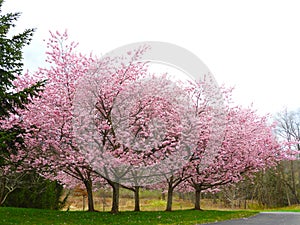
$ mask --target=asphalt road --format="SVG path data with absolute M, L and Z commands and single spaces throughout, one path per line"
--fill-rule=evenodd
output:
M 210 225 L 300 225 L 300 213 L 286 212 L 267 212 L 265 213 L 261 213 L 255 216 L 248 218 L 220 222 L 214 223 L 210 223 Z

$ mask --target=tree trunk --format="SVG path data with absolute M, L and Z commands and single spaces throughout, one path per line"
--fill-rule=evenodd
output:
M 295 174 L 294 163 L 292 159 L 290 162 L 291 176 L 291 180 L 293 192 L 295 193 L 296 196 L 297 194 L 296 189 Z
M 172 182 L 168 182 L 168 187 L 167 200 L 167 204 L 166 211 L 172 211 L 172 205 L 173 193 L 174 187 L 172 186 Z
M 112 214 L 116 214 L 119 213 L 119 191 L 120 187 L 119 183 L 114 182 L 110 182 L 111 185 L 113 189 L 113 194 L 112 205 L 111 212 Z
M 197 210 L 202 210 L 200 206 L 201 194 L 201 188 L 197 187 L 195 191 L 195 203 L 194 207 L 195 205 L 194 209 Z
M 296 203 L 297 204 L 299 204 L 300 202 L 298 196 L 297 190 L 296 188 L 295 173 L 294 163 L 292 159 L 290 162 L 291 172 L 291 181 L 292 185 L 291 183 L 292 188 L 291 188 L 292 193 L 294 196 Z
M 291 203 L 288 190 L 287 191 L 287 187 L 285 187 L 286 197 L 287 195 L 288 206 L 291 206 Z
M 139 186 L 135 186 L 134 189 L 135 206 L 134 211 L 140 211 L 140 203 L 139 199 L 140 201 L 139 196 L 139 188 L 140 188 Z
M 5 177 L 1 177 L 3 178 L 0 178 L 0 206 L 3 205 L 10 193 L 12 193 L 16 188 L 16 186 L 8 187 L 6 185 L 7 183 L 7 179 Z
M 93 196 L 92 187 L 92 180 L 90 178 L 85 180 L 84 179 L 84 183 L 86 188 L 88 200 L 88 210 L 89 212 L 93 212 L 95 211 L 94 206 Z
M 3 177 L 1 177 L 0 180 L 0 207 L 5 201 L 5 187 L 6 179 Z

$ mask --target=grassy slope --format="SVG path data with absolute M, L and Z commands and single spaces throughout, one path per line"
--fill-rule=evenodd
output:
M 252 211 L 220 211 L 212 210 L 204 211 L 186 210 L 170 212 L 154 211 L 156 212 L 122 212 L 116 216 L 106 212 L 94 212 L 96 213 L 74 211 L 72 212 L 56 211 L 35 209 L 11 208 L 0 207 L 0 224 L 10 225 L 11 224 L 41 224 L 45 225 L 56 224 L 79 224 L 83 225 L 104 224 L 120 224 L 124 225 L 129 224 L 141 224 L 145 225 L 150 224 L 152 225 L 157 224 L 198 224 L 217 221 L 252 216 L 258 212 Z

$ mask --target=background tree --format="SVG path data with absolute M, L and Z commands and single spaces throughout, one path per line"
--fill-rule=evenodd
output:
M 286 189 L 286 193 L 287 199 L 289 204 L 300 204 L 300 198 L 299 194 L 300 188 L 300 175 L 299 170 L 300 168 L 299 157 L 298 157 L 300 149 L 300 109 L 293 111 L 289 111 L 286 109 L 276 115 L 275 120 L 277 124 L 276 131 L 277 136 L 280 141 L 289 143 L 292 151 L 294 151 L 297 160 L 291 160 L 282 162 L 280 166 L 277 168 L 278 172 L 278 177 L 285 185 Z

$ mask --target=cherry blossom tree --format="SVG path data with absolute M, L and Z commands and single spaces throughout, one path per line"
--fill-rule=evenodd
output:
M 219 140 L 223 138 L 224 133 L 225 115 L 223 102 L 227 99 L 231 92 L 231 89 L 220 88 L 216 87 L 212 81 L 210 76 L 205 76 L 202 81 L 195 81 L 189 82 L 187 86 L 185 86 L 185 90 L 190 96 L 191 109 L 189 113 L 194 115 L 194 123 L 198 124 L 192 128 L 193 138 L 189 140 L 189 145 L 192 146 L 191 151 L 181 168 L 175 171 L 171 175 L 165 176 L 164 180 L 167 192 L 167 202 L 166 211 L 171 211 L 172 207 L 173 191 L 188 179 L 193 176 L 189 169 L 189 163 L 195 156 L 196 151 L 205 161 L 201 166 L 204 170 L 214 158 L 221 143 Z M 163 184 L 161 183 L 153 186 L 155 188 L 161 188 Z M 203 144 L 207 146 L 207 148 L 203 148 Z
M 76 111 L 74 127 L 77 128 L 77 141 L 81 147 L 81 150 L 89 161 L 92 162 L 91 158 L 96 153 L 98 149 L 102 150 L 104 154 L 108 153 L 103 150 L 102 145 L 106 146 L 106 145 L 114 149 L 116 145 L 113 140 L 109 140 L 109 144 L 105 144 L 110 134 L 112 120 L 110 115 L 113 107 L 113 102 L 123 86 L 134 79 L 138 76 L 143 73 L 144 69 L 142 64 L 134 65 L 127 65 L 123 64 L 121 68 L 115 69 L 115 65 L 120 58 L 117 57 L 113 59 L 109 58 L 102 59 L 94 63 L 89 72 L 88 76 L 83 79 L 82 80 L 77 90 L 77 100 L 74 102 L 79 104 Z M 112 213 L 117 213 L 119 210 L 119 195 L 120 183 L 111 178 L 106 172 L 101 169 L 98 175 L 104 178 L 113 190 L 113 194 Z M 92 109 L 96 106 L 97 112 L 100 116 L 96 117 L 96 130 L 86 130 L 90 129 L 89 124 L 90 115 L 82 114 L 81 109 L 85 114 L 86 110 L 91 108 L 91 106 L 85 104 L 92 104 Z M 93 166 L 98 172 L 97 168 L 110 163 L 110 160 L 105 160 L 107 156 L 102 156 Z M 133 56 L 134 57 L 142 53 L 143 49 L 139 49 Z M 90 143 L 96 143 L 96 146 L 91 146 Z M 94 135 L 99 134 L 95 141 Z M 100 147 L 97 143 L 99 139 L 103 139 L 99 141 Z M 96 95 L 97 100 L 93 101 Z M 88 142 L 88 146 L 84 145 Z
M 241 181 L 244 177 L 249 176 L 258 171 L 274 166 L 280 161 L 289 157 L 288 152 L 284 151 L 275 137 L 273 132 L 274 126 L 268 124 L 268 118 L 264 116 L 259 116 L 251 109 L 245 109 L 238 107 L 228 108 L 227 120 L 225 134 L 221 147 L 213 161 L 208 167 L 204 168 L 201 165 L 203 161 L 202 153 L 195 152 L 188 166 L 189 169 L 188 174 L 193 175 L 182 185 L 188 185 L 181 187 L 189 190 L 189 186 L 193 188 L 195 192 L 195 209 L 200 210 L 200 193 L 204 190 L 214 191 L 220 186 Z
M 128 65 L 123 65 L 111 74 L 104 73 L 103 64 L 94 70 L 90 79 L 84 79 L 81 83 L 82 90 L 78 91 L 78 112 L 76 128 L 78 133 L 79 145 L 91 164 L 99 173 L 113 187 L 113 198 L 112 213 L 118 213 L 118 196 L 120 183 L 135 192 L 137 201 L 139 187 L 150 183 L 171 172 L 170 168 L 179 169 L 178 165 L 183 161 L 185 151 L 177 151 L 181 148 L 186 149 L 188 138 L 193 138 L 191 131 L 195 126 L 188 116 L 189 110 L 188 105 L 181 103 L 190 98 L 185 91 L 165 76 L 147 75 L 147 66 L 143 63 L 132 63 L 133 59 Z M 141 49 L 135 52 L 135 58 L 145 50 Z M 179 142 L 179 136 L 186 136 L 184 141 Z
M 34 98 L 28 106 L 28 111 L 22 113 L 22 117 L 18 118 L 24 127 L 28 127 L 32 124 L 35 124 L 34 138 L 27 138 L 27 145 L 31 147 L 30 155 L 27 155 L 26 161 L 27 165 L 38 170 L 44 176 L 51 179 L 55 179 L 66 185 L 73 185 L 76 180 L 83 183 L 88 193 L 88 211 L 94 211 L 92 188 L 92 182 L 96 179 L 92 169 L 78 149 L 74 137 L 72 124 L 73 114 L 73 101 L 77 80 L 86 74 L 93 59 L 82 55 L 75 52 L 76 42 L 68 43 L 68 37 L 67 32 L 60 34 L 59 32 L 53 33 L 50 32 L 51 36 L 47 44 L 48 52 L 46 52 L 47 57 L 46 61 L 50 65 L 45 68 L 40 68 L 35 74 L 26 74 L 21 78 L 16 81 L 16 86 L 20 88 L 26 87 L 37 80 L 46 80 L 45 89 L 40 98 Z
M 142 90 L 135 86 L 135 89 L 139 94 L 144 93 L 146 97 L 144 102 L 138 101 L 139 104 L 137 109 L 135 109 L 132 118 L 134 122 L 131 125 L 135 132 L 135 138 L 144 137 L 140 140 L 135 139 L 135 143 L 142 141 L 137 146 L 144 151 L 133 151 L 130 148 L 131 153 L 130 158 L 126 156 L 126 162 L 130 163 L 136 167 L 134 171 L 136 173 L 135 178 L 141 178 L 140 173 L 142 170 L 147 180 L 141 179 L 136 182 L 144 187 L 147 185 L 154 187 L 160 184 L 166 180 L 172 180 L 178 173 L 185 164 L 193 148 L 192 142 L 196 140 L 197 136 L 195 130 L 198 130 L 199 123 L 193 113 L 192 100 L 192 95 L 181 82 L 174 82 L 166 73 L 162 76 L 152 77 L 141 85 Z M 132 185 L 129 189 L 135 192 L 135 211 L 139 211 L 139 197 L 138 192 L 140 186 Z M 158 123 L 160 127 L 151 128 L 148 124 L 153 116 L 160 119 Z M 124 160 L 123 153 L 127 154 L 126 148 L 119 159 Z M 141 165 L 150 171 L 145 174 L 145 170 L 141 169 Z M 152 112 L 150 117 L 143 114 Z M 141 118 L 149 121 L 145 122 L 141 123 Z M 146 107 L 150 107 L 150 111 L 145 111 Z M 153 95 L 153 92 L 160 94 Z
M 213 112 L 204 93 L 201 93 L 201 89 L 194 88 L 192 92 L 196 95 L 195 113 L 200 116 L 201 126 L 198 126 L 198 133 L 197 146 L 189 159 L 187 164 L 180 170 L 172 176 L 166 177 L 165 183 L 168 194 L 166 211 L 171 211 L 172 205 L 172 194 L 175 188 L 181 191 L 195 191 L 195 209 L 200 209 L 200 195 L 201 191 L 217 191 L 219 186 L 238 182 L 247 176 L 251 176 L 255 172 L 274 166 L 280 161 L 284 159 L 291 159 L 290 151 L 278 142 L 273 134 L 274 130 L 274 126 L 268 124 L 268 116 L 258 116 L 254 110 L 238 107 L 234 107 L 231 97 L 232 89 L 220 88 L 224 101 L 225 107 L 219 113 L 223 113 L 226 117 L 216 123 L 220 128 L 220 133 L 224 129 L 221 139 L 212 138 L 211 132 L 212 128 L 217 128 L 211 122 L 212 115 L 218 115 L 219 112 Z M 207 151 L 207 148 L 210 143 L 210 148 L 215 148 L 215 151 Z M 214 96 L 215 92 L 206 92 L 210 96 Z M 197 87 L 204 85 L 202 82 Z M 161 188 L 160 184 L 157 188 Z

